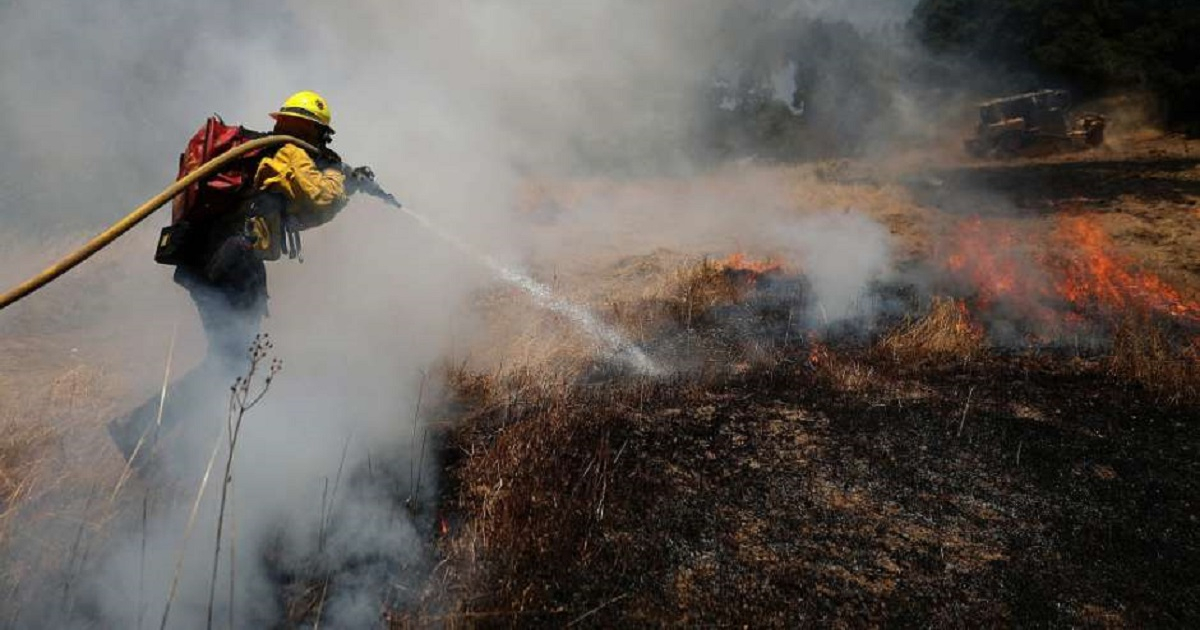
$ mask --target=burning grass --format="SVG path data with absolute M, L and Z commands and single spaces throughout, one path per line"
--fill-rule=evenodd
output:
M 868 625 L 899 621 L 926 625 L 1142 623 L 1157 619 L 1197 620 L 1200 612 L 1180 590 L 1196 580 L 1200 549 L 1186 505 L 1155 501 L 1156 517 L 1148 526 L 1137 496 L 1186 497 L 1198 491 L 1190 444 L 1200 423 L 1195 411 L 1200 347 L 1180 343 L 1180 319 L 1168 309 L 1148 309 L 1118 326 L 1110 344 L 1072 350 L 1061 345 L 999 346 L 988 326 L 997 302 L 971 295 L 931 297 L 926 313 L 909 316 L 862 344 L 805 330 L 787 317 L 783 336 L 771 283 L 790 278 L 777 262 L 750 268 L 735 258 L 686 264 L 675 271 L 646 278 L 647 291 L 625 303 L 611 303 L 614 318 L 643 341 L 680 336 L 707 340 L 686 347 L 698 357 L 672 379 L 654 380 L 617 374 L 599 380 L 579 377 L 587 370 L 524 363 L 500 373 L 456 367 L 448 378 L 458 404 L 447 440 L 450 483 L 443 506 L 449 525 L 438 544 L 445 557 L 423 609 L 440 612 L 399 617 L 397 624 L 425 623 L 540 626 L 653 624 L 820 623 Z M 1107 316 L 1113 311 L 1090 304 L 1075 314 Z M 788 308 L 803 309 L 804 292 L 797 291 Z M 1071 300 L 1052 302 L 1071 312 Z
M 623 267 L 630 275 L 597 289 L 554 280 L 555 293 L 577 300 L 677 370 L 656 380 L 614 368 L 560 316 L 533 310 L 524 294 L 497 290 L 480 306 L 491 325 L 486 352 L 446 370 L 452 398 L 441 411 L 447 480 L 432 536 L 442 558 L 418 605 L 388 618 L 395 625 L 502 626 L 761 625 L 1198 625 L 1200 617 L 1192 586 L 1200 581 L 1200 545 L 1195 526 L 1200 355 L 1194 292 L 1167 284 L 1102 230 L 1102 217 L 1073 211 L 1067 216 L 1023 220 L 967 219 L 948 232 L 950 248 L 921 263 L 945 273 L 911 302 L 924 305 L 855 338 L 805 328 L 806 279 L 777 260 L 645 255 Z M 861 207 L 904 237 L 901 259 L 928 255 L 933 213 L 890 184 L 861 180 L 841 165 L 812 173 L 772 168 L 767 183 L 786 182 L 805 207 Z M 26 424 L 8 433 L 12 451 L 0 447 L 4 519 L 30 497 L 29 476 L 60 435 Z M 50 410 L 84 426 L 106 415 L 85 387 L 65 377 L 52 388 Z M 309 575 L 299 577 L 290 619 L 315 621 L 328 583 Z M 669 180 L 629 192 L 626 205 L 638 209 L 679 197 Z M 725 211 L 767 186 L 752 182 L 743 189 L 689 191 Z M 94 529 L 72 522 L 72 531 L 85 555 Z M 575 196 L 620 200 L 608 183 Z M 556 215 L 581 202 L 566 197 L 546 206 Z M 1099 342 L 1070 345 L 1063 340 L 1090 336 Z M 42 465 L 67 463 L 66 451 Z
M 969 297 L 972 307 L 986 318 L 1010 320 L 1042 340 L 1081 335 L 1111 334 L 1130 311 L 1142 311 L 1187 326 L 1200 327 L 1200 304 L 1124 254 L 1099 223 L 1096 216 L 1074 211 L 1055 218 L 1051 231 L 1019 231 L 1010 220 L 972 218 L 959 222 L 947 239 L 953 248 L 944 254 L 943 265 L 950 280 L 950 288 Z
M 1060 220 L 1054 237 L 1064 242 L 1061 251 L 1066 252 L 1067 262 L 1064 266 L 1064 274 L 1056 289 L 1072 304 L 1082 307 L 1097 305 L 1112 312 L 1127 312 L 1133 309 L 1145 309 L 1194 325 L 1200 325 L 1200 302 L 1188 299 L 1158 276 L 1140 268 L 1127 257 L 1119 254 L 1114 243 L 1093 218 L 1085 216 L 1068 216 Z

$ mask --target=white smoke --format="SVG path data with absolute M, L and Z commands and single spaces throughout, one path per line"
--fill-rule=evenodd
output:
M 439 3 L 377 0 L 358 3 L 110 0 L 17 2 L 0 5 L 0 189 L 0 232 L 7 241 L 54 243 L 7 253 L 0 280 L 14 281 L 40 268 L 68 235 L 103 228 L 172 180 L 182 143 L 210 112 L 257 129 L 286 95 L 302 88 L 321 92 L 334 107 L 335 147 L 352 164 L 370 164 L 385 187 L 452 233 L 503 261 L 517 261 L 531 249 L 514 197 L 526 174 L 568 175 L 595 170 L 692 169 L 689 146 L 707 114 L 698 94 L 734 41 L 756 37 L 752 24 L 730 33 L 724 20 L 740 3 L 712 1 L 686 7 L 629 0 Z M 377 621 L 381 603 L 397 599 L 394 570 L 418 571 L 426 559 L 420 532 L 427 523 L 402 508 L 423 434 L 415 425 L 418 390 L 434 401 L 438 385 L 422 375 L 475 327 L 465 302 L 474 290 L 493 281 L 489 273 L 393 210 L 356 198 L 336 221 L 304 235 L 306 262 L 269 265 L 272 316 L 264 323 L 286 365 L 265 400 L 247 415 L 233 470 L 231 517 L 236 524 L 235 620 L 240 627 L 258 627 L 279 621 L 278 571 L 332 576 L 325 610 L 330 627 L 362 627 Z M 180 549 L 186 550 L 172 626 L 194 627 L 205 617 L 220 482 L 213 483 L 190 541 L 182 543 L 190 497 L 172 501 L 151 489 L 152 518 L 144 535 L 130 507 L 99 540 L 69 619 L 51 596 L 18 618 L 25 625 L 124 627 L 158 623 Z M 72 328 L 85 348 L 105 338 L 142 394 L 151 395 L 168 333 L 177 322 L 183 330 L 177 374 L 202 353 L 190 300 L 149 257 L 160 215 L 71 276 L 94 294 Z M 886 267 L 887 247 L 882 229 L 850 214 L 800 223 L 787 243 L 802 259 L 825 318 L 848 317 L 866 285 Z M 687 216 L 697 241 L 715 234 L 760 239 L 763 231 L 743 218 L 765 208 L 774 213 L 785 192 L 759 189 L 733 216 L 699 192 L 652 208 L 637 242 L 654 241 Z M 778 2 L 767 13 L 878 20 L 904 13 L 890 3 Z M 601 205 L 572 219 L 590 231 L 577 251 L 561 242 L 564 255 L 577 256 L 619 232 L 615 219 Z M 193 482 L 212 448 L 216 430 L 202 431 L 169 466 Z M 185 420 L 215 429 L 221 424 L 229 382 L 219 382 Z M 436 490 L 435 462 L 427 455 L 418 505 L 428 506 Z M 218 616 L 229 611 L 227 555 L 217 585 Z M 40 294 L 1 316 L 38 313 Z M 54 304 L 77 304 L 78 295 L 51 288 Z M 28 315 L 14 334 L 46 332 Z
M 866 215 L 856 212 L 832 212 L 807 216 L 784 228 L 780 235 L 786 241 L 780 245 L 787 248 L 810 284 L 810 295 L 806 296 L 808 326 L 823 328 L 850 320 L 871 324 L 878 313 L 878 306 L 874 301 L 875 290 L 880 282 L 885 280 L 893 265 L 891 235 L 886 227 Z

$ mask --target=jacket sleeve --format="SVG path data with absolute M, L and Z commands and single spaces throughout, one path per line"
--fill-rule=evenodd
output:
M 306 151 L 292 144 L 285 144 L 272 156 L 262 160 L 257 169 L 255 179 L 255 190 L 270 190 L 282 193 L 290 200 L 288 212 L 298 220 L 302 228 L 315 227 L 331 220 L 344 206 L 347 200 L 344 174 L 335 166 L 320 168 Z

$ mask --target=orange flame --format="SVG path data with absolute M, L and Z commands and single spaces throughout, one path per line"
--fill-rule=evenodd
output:
M 974 218 L 959 225 L 956 240 L 959 247 L 947 260 L 947 266 L 952 271 L 970 277 L 980 292 L 982 301 L 989 302 L 1011 295 L 1018 290 L 1019 275 L 1015 258 L 1005 254 L 1015 250 L 1016 238 L 1014 233 L 1005 229 L 994 229 L 1000 226 L 984 226 L 982 219 Z
M 782 268 L 782 263 L 774 259 L 770 258 L 762 260 L 755 260 L 742 253 L 734 253 L 724 260 L 717 263 L 718 268 L 726 270 L 748 272 L 760 275 L 780 271 Z
M 1070 253 L 1063 271 L 1063 277 L 1056 287 L 1060 295 L 1077 307 L 1100 306 L 1112 310 L 1142 307 L 1196 323 L 1200 323 L 1200 303 L 1185 299 L 1180 293 L 1154 274 L 1140 270 L 1129 260 L 1116 253 L 1114 244 L 1094 219 L 1082 215 L 1061 219 L 1055 235 L 1065 246 Z
M 976 293 L 975 305 L 984 311 L 1001 304 L 1015 314 L 1060 329 L 1085 323 L 1081 313 L 1102 309 L 1111 313 L 1131 308 L 1146 308 L 1200 325 L 1200 303 L 1190 301 L 1156 275 L 1138 268 L 1133 261 L 1116 253 L 1116 246 L 1093 217 L 1073 215 L 1059 219 L 1048 243 L 1059 247 L 1040 247 L 1027 236 L 1022 236 L 1008 223 L 998 220 L 971 219 L 961 223 L 952 235 L 953 249 L 945 260 L 945 267 L 952 275 L 969 284 Z M 1065 255 L 1050 256 L 1050 251 L 1065 251 Z
M 962 335 L 968 335 L 974 337 L 979 337 L 983 335 L 983 330 L 974 320 L 970 313 L 965 300 L 952 300 L 959 316 L 954 323 L 955 332 Z
M 1023 239 L 1009 224 L 999 221 L 984 221 L 978 217 L 961 222 L 956 228 L 952 238 L 954 249 L 946 259 L 945 266 L 955 276 L 967 282 L 977 292 L 976 301 L 978 307 L 985 310 L 1002 303 L 1033 319 L 1045 322 L 1055 320 L 1053 312 L 1043 303 L 1050 290 L 1040 273 L 1035 273 L 1034 260 L 1022 251 Z M 965 304 L 960 307 L 965 315 Z
M 811 348 L 809 354 L 809 361 L 811 366 L 815 367 L 826 362 L 830 356 L 830 351 L 826 345 L 815 340 L 810 337 Z

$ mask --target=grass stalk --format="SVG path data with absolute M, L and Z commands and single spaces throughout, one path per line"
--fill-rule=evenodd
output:
M 317 606 L 314 621 L 313 630 L 319 630 L 323 611 L 324 603 L 326 602 L 329 583 L 329 579 L 327 576 L 323 582 L 322 591 Z
M 154 430 L 154 441 L 156 442 L 162 425 L 162 421 L 173 362 L 173 355 L 176 343 L 178 328 L 178 323 L 174 322 L 160 390 L 160 396 L 159 403 L 154 424 L 148 425 L 144 428 L 132 453 L 126 462 L 122 472 L 109 497 L 109 503 L 113 502 L 131 475 L 133 466 L 145 443 L 147 437 L 152 429 Z
M 173 601 L 177 593 L 185 556 L 186 546 L 193 530 L 201 501 L 204 495 L 214 466 L 223 441 L 225 437 L 223 429 L 215 443 L 198 487 L 184 532 L 183 538 L 179 546 L 172 580 L 160 625 L 160 630 L 165 630 L 169 619 L 169 615 Z
M 333 502 L 335 501 L 337 492 L 339 488 L 350 443 L 353 437 L 353 430 L 347 436 L 343 446 L 337 471 L 335 477 L 332 492 L 328 493 L 328 505 L 326 502 L 326 497 L 323 495 L 319 541 L 319 549 L 323 551 L 325 534 L 328 530 L 333 512 Z M 328 480 L 326 477 L 326 491 L 328 491 Z
M 419 490 L 421 471 L 417 461 L 418 457 L 411 457 L 410 462 L 410 493 L 406 505 L 411 509 L 415 508 L 415 503 Z M 428 376 L 427 372 L 421 371 L 421 380 L 419 385 L 418 394 L 414 410 L 413 421 L 412 447 L 416 447 L 417 428 L 420 423 L 420 415 L 424 392 Z M 423 454 L 424 446 L 424 439 L 422 439 L 421 449 Z
M 68 620 L 74 606 L 74 602 L 70 592 L 75 578 L 82 570 L 86 560 L 86 552 L 83 559 L 76 561 L 82 544 L 91 506 L 96 493 L 96 484 L 93 483 L 84 506 L 79 525 L 71 550 L 68 563 L 68 573 L 64 582 L 63 603 L 63 608 L 67 613 Z
M 145 608 L 146 610 L 145 593 L 145 573 L 146 553 L 148 533 L 147 529 L 148 519 L 148 505 L 149 491 L 143 496 L 141 522 L 141 543 L 139 559 L 139 570 L 138 593 L 136 605 L 137 607 L 137 628 L 139 630 L 143 627 Z
M 318 533 L 318 552 L 320 553 L 324 551 L 325 530 L 327 507 L 329 487 L 329 480 L 327 476 L 324 479 L 324 486 L 321 500 L 320 517 Z
M 962 414 L 956 437 L 961 437 L 967 417 L 972 397 L 975 390 L 975 386 L 971 386 L 968 392 L 968 395 Z
M 258 391 L 251 397 L 255 377 L 261 363 L 267 356 L 272 346 L 266 335 L 257 337 L 251 349 L 251 359 L 249 368 L 245 377 L 239 377 L 231 390 L 230 411 L 227 420 L 228 447 L 218 511 L 214 552 L 210 582 L 210 588 L 207 612 L 207 628 L 212 629 L 216 586 L 222 537 L 227 503 L 232 480 L 231 469 L 245 414 L 262 400 L 281 366 L 277 360 L 272 363 L 269 372 Z M 232 611 L 232 599 L 229 604 Z
M 235 618 L 236 604 L 235 600 L 236 586 L 236 555 L 237 527 L 235 503 L 235 493 L 230 498 L 230 548 L 229 553 L 230 575 L 229 585 L 228 628 L 231 630 L 235 627 Z

